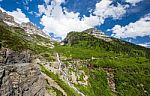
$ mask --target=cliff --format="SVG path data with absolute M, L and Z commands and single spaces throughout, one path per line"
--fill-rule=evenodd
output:
M 45 81 L 41 73 L 36 64 L 29 62 L 30 55 L 29 54 L 29 53 L 20 52 L 8 51 L 8 49 L 6 50 L 1 50 L 1 61 L 5 61 L 6 62 L 1 62 L 0 67 L 0 96 L 44 96 L 45 92 Z M 21 59 L 22 58 L 24 59 Z

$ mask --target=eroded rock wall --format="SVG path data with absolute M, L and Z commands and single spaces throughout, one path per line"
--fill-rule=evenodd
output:
M 0 66 L 0 96 L 44 96 L 45 92 L 45 82 L 39 70 L 34 64 L 30 63 L 25 63 L 23 64 L 17 64 L 2 66 Z
M 0 50 L 0 58 L 1 56 L 0 63 L 0 96 L 44 96 L 45 94 L 45 82 L 44 78 L 39 69 L 37 64 L 31 62 L 31 57 L 29 52 L 23 52 L 25 51 L 20 52 L 16 52 L 8 49 L 4 49 Z

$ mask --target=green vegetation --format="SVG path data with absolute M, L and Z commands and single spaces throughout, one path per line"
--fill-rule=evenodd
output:
M 104 52 L 113 52 L 115 54 L 120 54 L 127 55 L 132 57 L 145 56 L 148 58 L 150 58 L 150 50 L 147 48 L 146 48 L 136 45 L 133 44 L 128 42 L 122 41 L 118 39 L 112 38 L 112 41 L 108 42 L 105 41 L 101 39 L 96 38 L 93 36 L 86 33 L 78 32 L 73 32 L 69 33 L 64 41 L 68 44 L 67 45 L 74 47 L 77 47 L 87 49 L 91 49 L 99 52 L 99 50 L 103 51 Z
M 12 31 L 8 29 L 6 29 L 6 27 L 1 25 L 0 23 L 0 34 L 1 34 L 0 38 L 0 42 L 3 47 L 10 48 L 14 50 L 23 50 L 29 48 L 28 45 L 28 41 L 23 39 L 19 36 L 17 32 Z
M 88 95 L 91 96 L 97 96 L 98 94 L 102 96 L 110 96 L 111 94 L 111 92 L 108 86 L 106 77 L 107 77 L 106 73 L 102 70 L 91 70 L 93 71 L 89 71 L 91 72 L 90 75 L 89 81 L 91 86 L 90 87 L 90 91 Z
M 10 27 L 6 25 L 1 20 L 0 23 L 0 35 L 1 33 L 0 40 L 0 46 L 2 47 L 9 48 L 15 51 L 29 50 L 34 54 L 40 54 L 44 57 L 46 57 L 46 59 L 50 60 L 54 59 L 51 57 L 53 50 L 48 46 L 43 46 L 38 44 L 39 42 L 43 42 L 46 43 L 50 42 L 50 40 L 41 36 L 35 35 L 28 36 L 28 35 L 23 29 L 16 27 Z
M 91 70 L 89 70 L 89 80 L 90 86 L 86 86 L 84 87 L 79 85 L 75 85 L 88 96 L 109 96 L 113 94 L 114 93 L 111 93 L 107 83 L 106 77 L 106 73 L 103 71 L 98 69 L 109 68 L 115 69 L 114 74 L 114 78 L 116 85 L 116 91 L 117 91 L 116 95 L 121 96 L 149 96 L 150 94 L 150 89 L 149 91 L 150 85 L 150 49 L 139 46 L 113 38 L 111 42 L 107 42 L 103 40 L 99 39 L 96 38 L 86 33 L 72 32 L 73 33 L 69 33 L 65 40 L 64 40 L 66 44 L 63 46 L 56 46 L 55 49 L 56 51 L 69 58 L 76 59 L 90 59 L 89 65 L 90 63 L 90 69 L 92 68 L 92 72 Z
M 109 86 L 108 86 L 106 77 L 108 76 L 106 74 L 103 70 L 99 69 L 95 69 L 93 70 L 89 70 L 89 85 L 88 86 L 84 86 L 76 85 L 76 87 L 77 87 L 87 96 L 111 96 L 111 93 L 112 95 L 110 88 L 109 90 Z
M 85 86 L 76 85 L 80 90 L 82 92 L 88 96 L 111 96 L 112 94 L 107 82 L 107 76 L 105 71 L 103 71 L 103 68 L 112 68 L 114 71 L 114 78 L 116 85 L 116 91 L 117 91 L 116 95 L 121 96 L 150 96 L 150 49 L 135 45 L 131 43 L 112 38 L 112 41 L 108 42 L 104 41 L 105 40 L 95 38 L 95 37 L 90 35 L 85 32 L 84 33 L 74 32 L 69 33 L 64 41 L 66 45 L 62 46 L 55 44 L 55 49 L 51 49 L 50 46 L 44 46 L 39 44 L 45 44 L 50 43 L 49 39 L 41 37 L 42 36 L 36 35 L 32 35 L 28 36 L 28 34 L 24 32 L 24 30 L 20 28 L 16 27 L 10 27 L 1 21 L 0 22 L 0 47 L 10 48 L 11 49 L 16 51 L 29 50 L 34 54 L 37 54 L 42 56 L 46 59 L 50 61 L 54 61 L 53 54 L 55 52 L 57 52 L 63 56 L 64 56 L 69 60 L 79 59 L 80 60 L 87 60 L 87 64 L 86 68 L 83 69 L 89 77 L 88 81 L 89 85 Z M 58 83 L 60 87 L 64 89 L 68 96 L 80 96 L 74 90 L 56 75 L 50 71 L 45 68 L 44 66 L 40 65 L 41 67 L 41 71 L 50 77 Z M 49 90 L 55 90 L 58 94 L 62 95 L 63 94 L 53 88 Z M 68 65 L 73 63 L 68 63 L 67 59 L 65 62 Z M 81 81 L 83 78 L 83 76 L 81 76 Z M 75 69 L 71 69 L 69 70 L 73 70 Z
M 46 88 L 50 94 L 53 93 L 55 94 L 56 92 L 56 96 L 64 96 L 62 92 L 54 87 L 50 86 L 52 87 L 47 86 Z
M 107 57 L 111 55 L 110 53 L 101 51 L 102 50 L 96 51 L 91 49 L 87 49 L 79 47 L 75 47 L 65 46 L 57 46 L 56 48 L 55 46 L 55 51 L 56 51 L 63 54 L 64 56 L 69 57 L 75 59 L 92 59 L 90 58 L 95 57 L 99 58 L 104 56 L 108 56 Z
M 58 83 L 58 84 L 62 89 L 63 87 L 63 89 L 67 94 L 69 96 L 81 96 L 79 94 L 74 91 L 74 89 L 70 88 L 70 86 L 65 83 L 65 82 L 60 79 L 58 75 L 56 75 L 52 72 L 48 70 L 42 65 L 40 65 L 41 69 L 42 72 L 46 74 L 46 75 L 50 77 L 57 83 Z

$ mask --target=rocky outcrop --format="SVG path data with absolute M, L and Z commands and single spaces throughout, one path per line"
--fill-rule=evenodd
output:
M 0 74 L 0 96 L 44 96 L 45 92 L 45 81 L 43 76 L 38 68 L 37 64 L 35 63 L 31 63 L 30 60 L 31 58 L 29 52 L 23 52 L 25 51 L 20 52 L 16 52 L 9 49 L 4 48 L 0 50 L 1 55 Z
M 4 21 L 5 23 L 11 26 L 15 26 L 16 27 L 20 25 L 18 24 L 14 21 L 14 17 L 10 15 L 9 16 L 6 12 L 2 12 L 0 9 L 0 20 Z
M 28 22 L 29 23 L 23 23 L 19 26 L 22 28 L 28 33 L 31 34 L 35 34 L 45 37 L 49 38 L 48 35 L 46 35 L 43 31 L 39 29 L 34 25 L 32 23 Z
M 4 66 L 0 66 L 0 96 L 44 96 L 45 92 L 45 84 L 44 84 L 45 82 L 40 72 L 34 64 L 30 63 L 25 63 L 23 64 L 16 64 L 12 65 L 12 64 Z
M 94 36 L 95 37 L 103 40 L 108 42 L 112 41 L 112 39 L 104 34 L 105 33 L 95 28 L 91 28 L 89 29 L 88 29 L 82 32 L 84 32 Z
M 31 57 L 29 51 L 25 51 L 19 52 L 13 51 L 7 48 L 2 48 L 0 51 L 0 65 L 10 64 L 21 63 L 30 63 L 31 61 Z
M 49 38 L 49 36 L 43 32 L 43 31 L 39 29 L 33 24 L 31 22 L 19 24 L 16 22 L 15 21 L 14 17 L 10 15 L 5 12 L 2 12 L 0 9 L 0 20 L 4 22 L 8 25 L 10 26 L 19 27 L 25 30 L 25 32 L 26 32 L 30 34 L 36 34 L 44 37 Z
M 110 88 L 113 93 L 117 93 L 116 90 L 116 86 L 114 76 L 114 70 L 111 68 L 104 68 L 104 70 L 107 74 L 107 81 Z
M 0 19 L 12 22 L 14 22 L 14 17 L 9 15 L 5 12 L 2 12 L 0 9 Z
M 80 32 L 77 32 L 73 31 L 67 34 L 66 38 L 61 42 L 61 45 L 68 44 L 72 45 L 77 43 L 81 41 L 82 40 L 89 40 L 92 38 L 89 38 L 89 36 L 97 38 L 107 42 L 109 42 L 113 41 L 113 39 L 107 36 L 101 31 L 100 31 L 95 28 L 91 28 L 84 31 Z
M 99 36 L 97 35 L 102 36 L 106 36 L 104 33 L 95 28 L 91 28 L 89 29 L 88 29 L 82 32 L 84 32 L 92 35 Z

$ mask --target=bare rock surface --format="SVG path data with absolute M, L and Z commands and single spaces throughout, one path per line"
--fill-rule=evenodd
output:
M 45 82 L 44 78 L 41 73 L 39 69 L 38 68 L 36 63 L 33 63 L 29 62 L 30 57 L 29 53 L 25 52 L 16 53 L 16 52 L 10 50 L 6 52 L 6 50 L 0 50 L 2 51 L 0 52 L 5 54 L 1 54 L 2 60 L 1 64 L 0 65 L 0 96 L 45 96 Z

